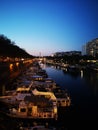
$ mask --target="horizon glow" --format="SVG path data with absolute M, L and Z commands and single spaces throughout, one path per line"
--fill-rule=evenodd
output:
M 82 50 L 82 46 L 88 42 L 96 38 L 98 38 L 98 1 L 96 0 L 44 0 L 0 0 L 0 34 L 3 34 L 13 41 L 20 47 L 24 49 L 29 53 L 32 55 L 39 55 L 41 52 L 41 55 L 51 55 L 52 53 L 64 51 L 74 51 L 72 50 L 80 51 Z

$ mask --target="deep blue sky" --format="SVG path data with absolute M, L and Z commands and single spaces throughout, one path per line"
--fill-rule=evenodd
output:
M 55 52 L 62 51 L 71 51 L 75 50 L 80 51 L 82 50 L 82 45 L 89 41 L 98 37 L 98 0 L 0 0 L 0 34 L 3 34 L 16 43 L 19 47 L 23 48 L 29 53 L 33 55 L 39 55 L 41 52 L 41 55 L 48 55 Z

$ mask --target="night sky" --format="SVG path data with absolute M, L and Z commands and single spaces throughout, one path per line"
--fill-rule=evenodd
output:
M 20 47 L 24 49 L 29 53 L 33 55 L 50 55 L 51 53 L 65 51 L 74 51 L 72 50 L 81 51 L 82 49 L 82 45 L 93 39 L 98 38 L 98 0 L 0 0 L 0 34 L 3 34 L 13 41 Z

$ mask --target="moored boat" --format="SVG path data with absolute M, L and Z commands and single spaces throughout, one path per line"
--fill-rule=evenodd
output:
M 65 107 L 70 106 L 71 102 L 70 96 L 66 94 L 68 93 L 64 91 L 59 87 L 58 91 L 57 88 L 57 86 L 55 82 L 50 78 L 46 78 L 41 75 L 41 76 L 36 74 L 34 70 L 32 69 L 31 69 L 29 75 L 29 71 L 28 71 L 24 73 L 23 77 L 21 77 L 17 85 L 19 85 L 16 90 L 14 90 L 7 92 L 7 96 L 4 96 L 0 97 L 0 101 L 4 103 L 9 105 L 9 108 L 8 106 L 7 111 L 5 111 L 8 116 L 16 118 L 37 119 L 53 119 L 57 120 L 58 116 L 58 107 Z M 34 74 L 31 73 L 31 70 L 33 70 L 34 72 Z M 21 85 L 22 83 L 22 87 Z M 37 70 L 38 72 L 38 69 Z

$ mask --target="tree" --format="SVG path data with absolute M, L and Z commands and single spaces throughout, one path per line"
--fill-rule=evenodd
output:
M 29 54 L 23 49 L 16 45 L 15 46 L 15 42 L 13 42 L 5 36 L 4 35 L 0 35 L 0 55 L 2 56 L 15 58 L 16 57 L 28 58 L 32 58 L 33 56 Z

